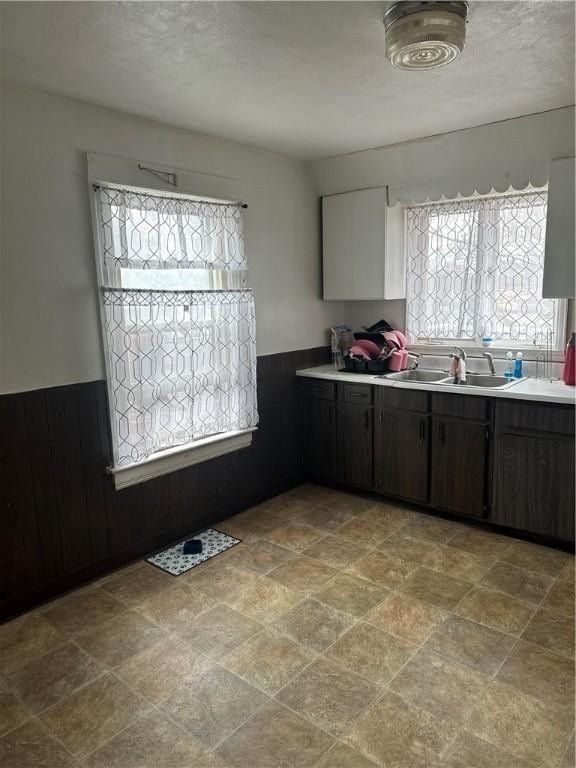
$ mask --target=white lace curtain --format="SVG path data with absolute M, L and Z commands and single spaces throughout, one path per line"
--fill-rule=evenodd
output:
M 115 466 L 140 462 L 160 450 L 190 443 L 205 436 L 249 428 L 257 425 L 255 320 L 253 292 L 246 288 L 246 263 L 240 206 L 202 202 L 192 199 L 102 186 L 94 187 L 97 206 L 100 276 L 102 288 Z
M 407 330 L 414 339 L 473 340 L 490 333 L 497 341 L 514 342 L 524 345 L 545 343 L 549 332 L 558 340 L 563 338 L 563 324 L 565 317 L 565 302 L 542 298 L 542 293 L 547 197 L 545 192 L 521 194 L 407 207 Z

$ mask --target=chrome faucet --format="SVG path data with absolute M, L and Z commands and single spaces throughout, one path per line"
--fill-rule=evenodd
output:
M 463 348 L 456 346 L 453 348 L 456 349 L 459 353 L 458 357 L 465 362 L 467 358 L 466 353 Z
M 487 352 L 482 352 L 482 356 L 486 358 L 490 371 L 490 372 L 492 376 L 496 375 L 496 373 L 493 361 L 493 357 L 491 353 Z
M 466 353 L 463 348 L 456 346 L 453 348 L 458 351 L 455 353 L 451 353 L 449 356 L 459 362 L 462 361 L 465 371 L 466 365 Z M 454 377 L 454 384 L 460 384 L 466 381 L 465 374 L 463 380 L 461 377 L 461 370 L 459 364 L 456 367 L 456 374 Z
M 418 368 L 419 360 L 420 356 L 421 358 L 421 353 L 412 352 L 408 352 L 408 358 L 411 358 L 411 361 L 408 367 L 410 371 L 411 370 L 415 370 Z

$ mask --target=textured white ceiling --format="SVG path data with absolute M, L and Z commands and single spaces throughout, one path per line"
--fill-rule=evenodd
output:
M 305 158 L 318 158 L 411 139 L 574 104 L 574 1 L 472 1 L 467 44 L 461 59 L 444 69 L 426 72 L 404 72 L 392 69 L 385 59 L 382 17 L 387 3 L 347 2 L 1 2 L 3 77 L 6 81 L 156 120 L 183 128 Z

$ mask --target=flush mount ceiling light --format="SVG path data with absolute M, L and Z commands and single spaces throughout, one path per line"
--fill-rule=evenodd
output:
M 456 59 L 463 50 L 465 39 L 465 31 L 468 6 L 467 2 L 444 0 L 431 0 L 416 2 L 397 2 L 389 8 L 384 17 L 384 22 L 386 33 L 386 55 L 392 65 L 398 68 L 412 70 L 436 68 L 447 64 Z

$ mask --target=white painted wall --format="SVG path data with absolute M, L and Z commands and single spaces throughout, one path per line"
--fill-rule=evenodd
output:
M 551 111 L 430 137 L 315 161 L 311 164 L 316 187 L 321 196 L 360 188 L 386 185 L 417 188 L 434 191 L 433 187 L 453 191 L 455 181 L 463 193 L 488 184 L 504 191 L 512 182 L 529 182 L 532 177 L 544 184 L 548 178 L 550 158 L 574 156 L 575 107 L 567 107 Z M 489 188 L 477 190 L 487 192 Z
M 504 192 L 512 183 L 517 189 L 531 182 L 542 185 L 548 181 L 551 158 L 574 156 L 575 107 L 561 109 L 426 138 L 311 162 L 313 176 L 319 196 L 372 187 L 389 186 L 393 200 L 434 198 L 442 195 L 471 194 L 475 191 L 486 193 L 493 187 Z M 383 318 L 400 329 L 405 330 L 405 301 L 365 301 L 346 303 L 343 318 L 354 330 Z
M 317 197 L 305 162 L 170 128 L 164 125 L 22 89 L 5 87 L 2 92 L 2 283 L 1 287 L 2 339 L 1 392 L 12 392 L 98 379 L 104 376 L 86 173 L 85 152 L 90 151 L 131 158 L 145 158 L 160 164 L 237 178 L 247 203 L 246 230 L 251 285 L 256 292 L 258 355 L 313 347 L 328 343 L 327 327 L 341 318 L 342 306 L 321 301 L 319 245 L 319 213 Z
M 328 303 L 321 300 L 318 196 L 371 186 L 420 186 L 428 190 L 466 180 L 468 187 L 496 177 L 495 184 L 536 176 L 546 181 L 550 158 L 574 154 L 574 107 L 315 162 L 310 166 L 300 161 L 51 96 L 6 86 L 2 92 L 2 260 L 0 316 L 0 392 L 11 392 L 97 379 L 104 376 L 86 178 L 85 152 L 93 151 L 236 178 L 249 205 L 246 215 L 246 233 L 250 263 L 250 279 L 256 295 L 258 355 L 317 346 L 327 342 L 326 329 L 335 321 L 348 321 L 355 329 L 384 317 L 397 327 L 404 328 L 404 301 Z

